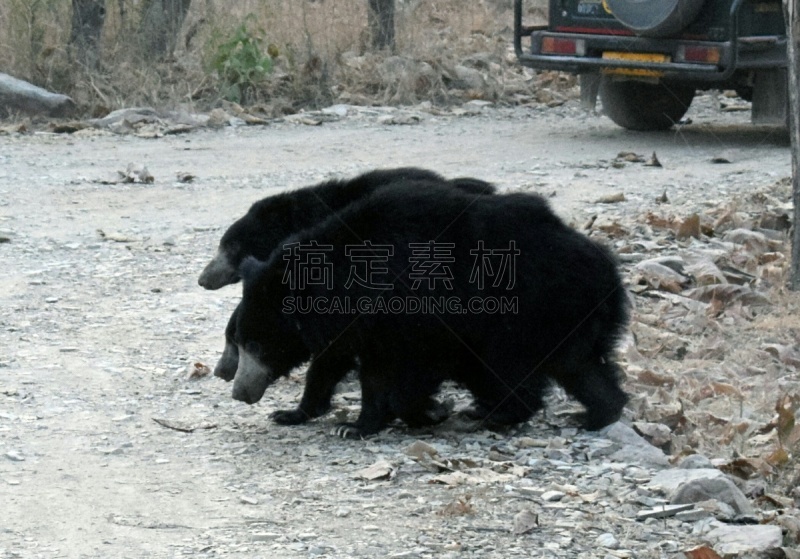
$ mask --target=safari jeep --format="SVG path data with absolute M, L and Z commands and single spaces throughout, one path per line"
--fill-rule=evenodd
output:
M 697 90 L 712 89 L 731 89 L 752 103 L 752 121 L 757 124 L 786 124 L 788 103 L 787 82 L 787 45 L 781 0 L 549 0 L 548 24 L 543 26 L 523 26 L 524 0 L 514 0 L 514 37 L 516 53 L 520 63 L 533 68 L 565 71 L 580 74 L 582 104 L 593 108 L 599 91 L 604 111 L 616 124 L 631 130 L 660 130 L 669 128 L 684 116 Z

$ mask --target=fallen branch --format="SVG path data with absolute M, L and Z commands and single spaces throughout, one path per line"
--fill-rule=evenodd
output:
M 45 114 L 58 117 L 67 115 L 76 108 L 74 101 L 66 95 L 50 92 L 44 89 L 0 72 L 0 115 L 7 114 L 12 111 L 19 111 L 31 114 Z
M 205 422 L 201 424 L 192 426 L 193 425 L 184 425 L 164 419 L 152 417 L 153 421 L 167 428 L 178 431 L 187 433 L 191 433 L 199 429 L 210 429 L 217 428 L 215 424 Z

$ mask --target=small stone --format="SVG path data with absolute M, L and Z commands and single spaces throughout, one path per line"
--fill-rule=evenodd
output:
M 305 532 L 307 533 L 302 533 L 298 534 L 297 538 L 301 540 L 310 540 L 317 539 L 318 536 L 315 533 L 311 532 Z
M 158 458 L 160 459 L 156 459 L 155 462 L 157 464 L 166 464 L 170 462 L 170 460 L 165 458 Z
M 707 457 L 699 454 L 694 454 L 688 456 L 682 461 L 678 467 L 682 469 L 711 469 L 715 467 Z
M 513 521 L 512 532 L 517 535 L 529 532 L 538 527 L 538 515 L 530 510 L 524 510 L 515 515 Z
M 282 535 L 277 533 L 263 532 L 257 532 L 252 534 L 251 535 L 251 540 L 256 541 L 271 541 L 275 540 Z
M 546 448 L 548 444 L 547 439 L 534 439 L 530 437 L 520 437 L 516 442 L 517 448 Z
M 685 511 L 675 514 L 675 518 L 680 521 L 690 523 L 699 521 L 708 518 L 712 517 L 712 513 L 709 511 L 701 509 L 694 509 Z
M 241 495 L 239 498 L 242 503 L 252 505 L 257 505 L 259 501 L 255 498 L 250 496 Z
M 12 450 L 7 452 L 6 452 L 5 456 L 9 459 L 13 461 L 23 461 L 26 459 L 17 451 Z
M 345 508 L 339 508 L 334 513 L 336 517 L 340 518 L 344 518 L 350 515 L 350 510 Z
M 541 499 L 546 502 L 553 502 L 560 501 L 567 495 L 560 491 L 551 490 L 545 492 L 541 495 Z
M 99 449 L 100 452 L 106 455 L 119 455 L 123 453 L 123 449 L 120 447 L 110 447 L 108 448 L 103 448 Z
M 609 533 L 604 533 L 597 537 L 595 541 L 598 545 L 604 548 L 611 549 L 616 549 L 620 547 L 620 543 L 613 534 Z

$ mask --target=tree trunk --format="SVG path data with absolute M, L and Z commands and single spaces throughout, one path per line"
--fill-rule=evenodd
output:
M 145 56 L 163 59 L 171 55 L 175 49 L 180 31 L 191 4 L 191 0 L 146 0 L 144 3 L 143 14 L 140 26 L 140 34 L 142 41 L 142 46 Z
M 74 60 L 91 68 L 96 67 L 99 59 L 99 45 L 105 18 L 105 0 L 72 0 L 72 20 L 70 40 L 70 53 Z
M 791 139 L 792 157 L 792 182 L 794 211 L 791 259 L 790 289 L 795 290 L 800 290 L 800 181 L 798 174 L 800 163 L 800 102 L 800 55 L 800 11 L 797 4 L 797 0 L 783 0 L 783 8 L 787 32 L 788 67 L 789 111 L 789 131 Z
M 395 0 L 369 0 L 368 13 L 368 22 L 372 39 L 372 47 L 378 49 L 389 48 L 393 50 L 395 45 L 395 26 L 394 22 L 395 6 Z

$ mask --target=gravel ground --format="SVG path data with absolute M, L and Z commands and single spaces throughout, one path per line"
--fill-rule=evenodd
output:
M 694 123 L 663 134 L 624 132 L 602 117 L 585 114 L 571 101 L 560 107 L 494 108 L 475 105 L 435 115 L 420 109 L 349 109 L 347 115 L 313 127 L 290 119 L 256 127 L 231 127 L 149 139 L 85 130 L 72 135 L 37 133 L 0 137 L 0 333 L 0 557 L 674 557 L 704 540 L 697 521 L 671 519 L 636 521 L 637 512 L 659 503 L 660 492 L 648 483 L 664 464 L 626 439 L 625 432 L 589 433 L 579 430 L 570 415 L 577 405 L 556 392 L 550 399 L 547 413 L 504 433 L 488 432 L 453 419 L 433 430 L 411 431 L 400 424 L 367 441 L 344 441 L 328 434 L 338 418 L 359 408 L 358 382 L 347 381 L 335 400 L 336 412 L 302 426 L 282 427 L 269 421 L 269 412 L 295 404 L 302 390 L 302 371 L 271 387 L 260 404 L 250 407 L 230 399 L 230 386 L 212 376 L 186 378 L 195 362 L 213 366 L 222 351 L 224 326 L 240 295 L 238 285 L 207 293 L 196 282 L 225 228 L 260 197 L 377 167 L 417 165 L 451 176 L 476 176 L 507 190 L 532 190 L 551 196 L 554 209 L 579 226 L 592 216 L 634 223 L 665 191 L 677 209 L 705 208 L 771 187 L 791 173 L 787 137 L 778 130 L 748 125 L 749 112 L 720 112 L 716 96 L 703 96 L 689 114 Z M 101 184 L 131 163 L 148 167 L 154 183 Z M 657 156 L 663 167 L 613 163 L 622 151 Z M 457 407 L 467 402 L 467 394 L 447 388 Z M 594 203 L 621 191 L 625 200 L 614 204 Z M 190 184 L 176 180 L 181 171 L 196 176 Z M 794 309 L 798 301 L 788 298 L 783 310 Z M 725 157 L 731 164 L 713 164 L 713 157 Z M 642 419 L 633 409 L 625 421 Z

